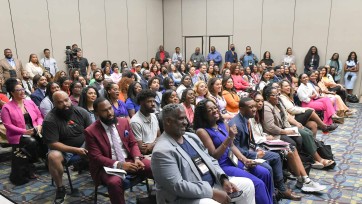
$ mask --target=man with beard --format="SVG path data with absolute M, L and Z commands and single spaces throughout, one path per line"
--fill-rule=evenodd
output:
M 63 203 L 66 195 L 66 190 L 62 182 L 62 176 L 64 171 L 63 164 L 68 163 L 73 163 L 76 161 L 80 160 L 80 156 L 86 157 L 88 152 L 84 147 L 85 138 L 83 133 L 85 128 L 87 128 L 91 123 L 90 117 L 86 110 L 77 106 L 73 106 L 68 96 L 68 94 L 63 91 L 58 91 L 53 94 L 53 101 L 54 107 L 47 115 L 43 122 L 43 128 L 42 133 L 45 144 L 47 144 L 49 149 L 48 156 L 48 163 L 49 171 L 57 187 L 56 196 L 53 203 Z
M 280 66 L 276 66 L 274 69 L 274 77 L 269 79 L 271 80 L 271 81 L 275 83 L 278 83 L 283 80 L 281 79 L 283 78 L 281 74 L 281 68 Z
M 29 75 L 27 71 L 26 70 L 22 70 L 21 72 L 22 76 L 22 86 L 23 86 L 25 90 L 25 94 L 28 96 L 30 96 L 34 91 L 33 81 L 31 80 Z
M 141 151 L 144 155 L 151 154 L 154 146 L 156 142 L 156 138 L 158 138 L 160 134 L 159 124 L 158 123 L 157 116 L 155 115 L 156 103 L 155 101 L 156 93 L 149 89 L 145 89 L 140 92 L 137 96 L 137 102 L 140 106 L 140 110 L 131 118 L 130 123 L 132 129 Z
M 109 174 L 106 173 L 103 167 L 122 169 L 133 175 L 141 175 L 149 178 L 153 178 L 150 166 L 150 161 L 143 158 L 134 135 L 126 118 L 119 118 L 115 117 L 113 108 L 109 101 L 103 97 L 95 100 L 93 106 L 95 113 L 99 119 L 94 123 L 84 130 L 90 161 L 90 173 L 96 185 L 103 184 L 107 185 L 111 203 L 116 204 L 125 204 L 124 196 L 123 181 L 120 177 Z
M 48 83 L 46 78 L 45 76 L 35 75 L 33 78 L 33 84 L 36 84 L 37 89 L 30 95 L 31 100 L 39 107 L 39 106 L 41 102 L 45 97 L 45 93 L 47 84 Z
M 148 81 L 150 77 L 150 71 L 148 70 L 144 70 L 143 72 L 143 76 L 140 82 L 140 83 L 142 87 L 142 89 L 146 89 L 150 88 L 148 86 Z
M 96 80 L 91 84 L 89 85 L 93 86 L 97 91 L 99 91 L 104 87 L 103 85 L 103 81 L 104 79 L 102 71 L 99 69 L 95 70 L 93 73 L 93 78 Z
M 13 58 L 12 51 L 8 48 L 4 50 L 4 54 L 5 58 L 1 60 L 0 61 L 0 85 L 4 93 L 5 91 L 6 93 L 6 89 L 7 88 L 3 87 L 5 82 L 8 78 L 21 78 L 21 73 L 20 73 L 23 68 L 22 63 L 17 59 Z

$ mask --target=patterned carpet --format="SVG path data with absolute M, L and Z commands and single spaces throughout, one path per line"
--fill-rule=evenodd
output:
M 323 194 L 303 194 L 302 202 L 294 202 L 287 200 L 280 201 L 281 204 L 298 203 L 318 204 L 333 203 L 344 204 L 355 203 L 362 203 L 362 129 L 361 131 L 362 123 L 362 104 L 350 104 L 350 107 L 359 110 L 353 117 L 345 119 L 345 123 L 339 126 L 339 128 L 329 134 L 322 134 L 319 130 L 317 138 L 332 146 L 332 150 L 334 154 L 337 164 L 333 170 L 326 171 L 322 170 L 316 170 L 312 169 L 310 173 L 310 177 L 321 184 L 326 185 L 327 187 Z M 301 192 L 294 188 L 295 181 L 288 182 L 289 187 L 295 190 L 295 192 Z
M 351 107 L 358 109 L 357 114 L 353 117 L 345 119 L 345 123 L 335 131 L 329 134 L 323 134 L 319 131 L 318 138 L 331 145 L 336 158 L 337 166 L 332 171 L 312 170 L 309 176 L 314 180 L 328 187 L 322 194 L 302 194 L 303 198 L 301 202 L 294 202 L 287 200 L 282 200 L 280 204 L 299 203 L 317 204 L 328 203 L 337 203 L 341 204 L 354 203 L 362 203 L 362 133 L 361 129 L 362 125 L 362 104 L 351 104 Z M 51 185 L 51 178 L 46 170 L 38 170 L 40 178 L 21 186 L 15 186 L 9 182 L 10 162 L 2 162 L 0 166 L 0 192 L 1 194 L 17 203 L 51 203 L 55 195 L 55 188 Z M 93 183 L 88 172 L 85 172 L 79 175 L 77 172 L 72 172 L 71 175 L 74 187 L 79 191 L 71 195 L 67 195 L 66 203 L 93 203 L 94 189 Z M 138 185 L 133 188 L 133 192 L 127 191 L 125 192 L 127 203 L 136 203 L 136 197 L 145 197 L 147 194 L 145 185 Z M 98 203 L 109 203 L 109 199 L 100 195 L 98 197 Z M 288 184 L 295 192 L 300 193 L 294 186 L 296 181 L 288 181 Z M 63 178 L 65 185 L 69 185 L 65 174 Z M 98 191 L 106 192 L 106 187 L 101 187 Z

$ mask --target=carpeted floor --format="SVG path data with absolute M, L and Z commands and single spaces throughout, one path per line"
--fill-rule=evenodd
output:
M 281 200 L 281 204 L 298 203 L 318 204 L 325 203 L 362 203 L 362 129 L 362 104 L 351 104 L 351 107 L 359 110 L 354 117 L 345 119 L 345 123 L 335 131 L 329 134 L 323 134 L 319 131 L 318 138 L 331 145 L 336 158 L 337 166 L 332 170 L 327 171 L 319 170 L 311 170 L 310 177 L 314 180 L 328 186 L 322 194 L 302 194 L 303 198 L 301 202 L 294 202 L 287 200 Z M 15 186 L 9 182 L 10 162 L 2 162 L 0 166 L 0 193 L 4 196 L 12 200 L 17 203 L 51 203 L 55 195 L 55 188 L 51 185 L 51 178 L 48 172 L 44 170 L 38 171 L 40 178 L 21 186 Z M 66 203 L 93 203 L 94 187 L 89 173 L 85 172 L 79 175 L 77 172 L 72 172 L 71 175 L 74 187 L 79 190 L 74 195 L 67 195 Z M 147 195 L 145 185 L 134 186 L 132 193 L 128 190 L 125 192 L 127 203 L 136 203 L 136 197 L 144 197 Z M 98 203 L 109 203 L 109 199 L 99 195 L 98 198 Z M 295 192 L 300 193 L 294 186 L 296 181 L 288 181 L 288 184 Z M 64 184 L 68 185 L 66 175 L 63 175 Z M 106 188 L 102 187 L 98 190 L 106 193 Z

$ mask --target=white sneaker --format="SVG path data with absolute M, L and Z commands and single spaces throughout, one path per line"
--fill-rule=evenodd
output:
M 316 192 L 321 191 L 326 189 L 326 186 L 324 185 L 320 185 L 319 183 L 312 181 L 308 182 L 310 183 L 303 183 L 302 187 L 301 188 L 302 191 L 307 192 Z M 300 187 L 300 185 L 297 185 L 297 187 Z

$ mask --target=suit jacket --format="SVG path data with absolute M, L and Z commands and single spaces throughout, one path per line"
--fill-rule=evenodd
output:
M 108 167 L 113 168 L 113 164 L 117 161 L 112 159 L 111 146 L 108 137 L 104 128 L 99 120 L 98 120 L 85 129 L 84 133 L 86 141 L 86 146 L 88 150 L 90 160 L 89 165 L 91 175 L 95 183 L 98 184 L 100 183 L 100 179 L 99 175 L 101 171 L 105 171 L 103 169 L 104 166 Z M 139 149 L 137 142 L 135 138 L 128 122 L 126 118 L 118 118 L 118 122 L 116 126 L 124 148 L 126 149 L 129 154 L 129 158 L 132 159 L 138 156 L 138 157 L 142 156 Z M 128 131 L 128 135 L 124 135 L 126 131 Z
M 10 78 L 10 70 L 13 70 L 13 68 L 8 62 L 6 58 L 0 60 L 0 79 L 2 79 L 2 83 L 1 81 L 0 86 L 2 87 L 7 79 Z M 13 58 L 15 63 L 16 71 L 17 78 L 21 78 L 21 70 L 23 70 L 23 67 L 21 62 L 20 61 L 20 60 Z
M 18 144 L 21 136 L 25 133 L 26 129 L 26 127 L 24 117 L 22 112 L 15 101 L 14 100 L 7 103 L 3 106 L 1 114 L 1 118 L 6 129 L 6 134 L 9 144 Z M 33 101 L 29 100 L 23 100 L 24 105 L 30 116 L 31 117 L 33 126 L 35 127 L 39 125 L 42 125 L 43 121 L 43 118 L 40 111 Z
M 230 51 L 229 49 L 225 54 L 225 62 L 237 63 L 238 59 L 237 54 L 235 51 L 233 56 L 231 49 Z
M 198 81 L 204 81 L 206 82 L 207 85 L 207 83 L 210 78 L 208 74 L 206 72 L 205 75 L 203 73 L 199 72 L 197 75 Z M 205 81 L 204 76 L 206 76 L 206 81 Z
M 160 62 L 161 61 L 160 56 L 160 51 L 156 52 L 156 53 L 155 57 L 156 61 Z M 168 58 L 171 58 L 168 52 L 166 51 L 164 51 L 165 59 L 164 57 L 163 62 L 167 61 Z
M 281 135 L 281 131 L 286 127 L 291 127 L 290 123 L 288 121 L 288 117 L 287 113 L 283 107 L 282 106 L 279 110 L 284 113 L 285 117 L 283 118 L 282 119 L 280 112 L 274 109 L 276 109 L 276 107 L 271 104 L 267 101 L 265 101 L 264 104 L 264 119 L 262 124 L 264 132 L 271 135 L 276 136 Z
M 256 157 L 256 152 L 250 151 L 249 150 L 249 140 L 250 140 L 249 136 L 249 132 L 247 124 L 247 120 L 244 119 L 240 113 L 230 120 L 229 124 L 235 124 L 236 126 L 238 131 L 236 136 L 235 137 L 234 144 L 241 152 L 244 156 L 251 159 L 255 159 Z
M 45 98 L 45 96 L 42 91 L 38 88 L 30 95 L 31 100 L 38 106 L 40 106 L 41 101 Z
M 205 198 L 212 198 L 213 190 L 209 183 L 202 180 L 200 173 L 190 157 L 171 136 L 164 132 L 158 140 L 153 150 L 151 162 L 151 166 L 156 185 L 157 203 L 183 203 L 187 204 L 194 203 L 198 203 L 198 199 Z M 214 176 L 216 184 L 220 184 L 220 180 L 223 176 L 227 177 L 224 172 L 220 167 L 217 160 L 210 156 L 198 136 L 192 133 L 185 133 L 183 137 L 189 142 L 192 147 L 196 150 L 210 170 L 210 173 Z

